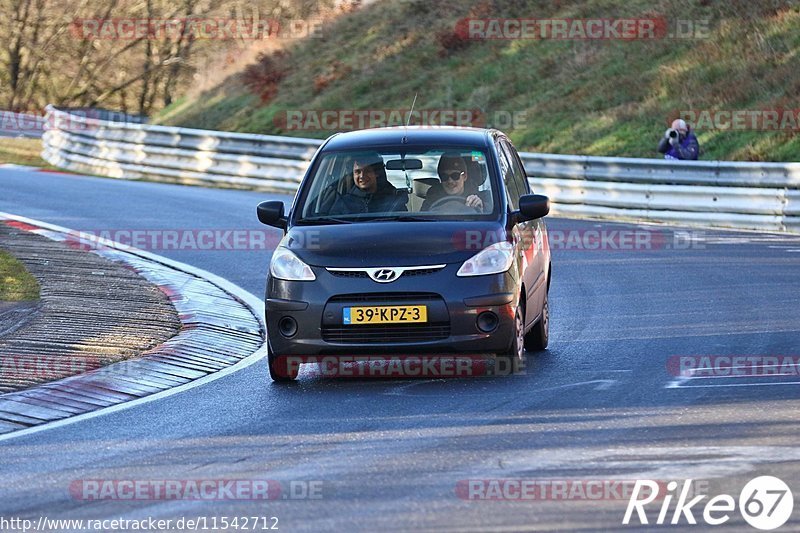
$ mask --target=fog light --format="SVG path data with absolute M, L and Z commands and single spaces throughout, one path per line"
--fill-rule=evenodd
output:
M 297 331 L 297 323 L 295 319 L 291 317 L 284 317 L 280 319 L 278 324 L 279 330 L 282 336 L 289 338 L 293 337 Z
M 487 311 L 479 314 L 477 318 L 476 322 L 478 329 L 485 333 L 489 333 L 497 329 L 499 322 L 498 316 L 493 312 Z

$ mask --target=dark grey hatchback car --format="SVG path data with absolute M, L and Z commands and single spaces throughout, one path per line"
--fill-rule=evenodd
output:
M 326 140 L 314 156 L 288 213 L 280 201 L 262 202 L 257 209 L 260 222 L 282 229 L 285 234 L 271 259 L 266 290 L 269 370 L 273 381 L 295 380 L 301 362 L 323 356 L 347 360 L 359 356 L 411 354 L 436 356 L 476 354 L 506 361 L 508 369 L 524 367 L 525 350 L 536 351 L 547 348 L 549 323 L 548 298 L 551 262 L 544 216 L 550 211 L 548 197 L 532 194 L 520 158 L 508 138 L 501 131 L 464 128 L 374 128 L 335 135 Z

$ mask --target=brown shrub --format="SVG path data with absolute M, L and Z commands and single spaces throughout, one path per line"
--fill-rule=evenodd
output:
M 327 71 L 315 77 L 313 81 L 313 88 L 314 94 L 318 94 L 325 89 L 332 83 L 348 75 L 352 69 L 347 65 L 337 60 L 335 60 Z
M 278 89 L 278 85 L 287 73 L 286 59 L 288 55 L 284 50 L 278 50 L 273 52 L 259 54 L 255 63 L 247 66 L 243 71 L 242 78 L 244 85 L 254 93 L 259 95 L 262 103 L 267 103 L 275 97 Z

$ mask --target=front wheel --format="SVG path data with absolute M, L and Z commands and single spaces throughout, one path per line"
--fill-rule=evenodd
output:
M 280 357 L 273 353 L 268 340 L 267 343 L 267 357 L 270 376 L 273 381 L 283 383 L 295 381 L 299 373 L 299 364 L 292 364 L 289 357 Z
M 509 374 L 524 371 L 525 367 L 524 327 L 524 319 L 521 311 L 521 307 L 518 307 L 515 313 L 514 322 L 514 331 L 511 345 L 507 351 L 497 356 L 496 361 L 498 366 L 496 370 L 496 374 Z
M 546 292 L 543 304 L 541 317 L 528 333 L 524 336 L 524 348 L 529 351 L 542 351 L 547 348 L 549 340 L 549 310 L 548 295 Z

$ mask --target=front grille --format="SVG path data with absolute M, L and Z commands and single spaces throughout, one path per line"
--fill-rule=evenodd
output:
M 369 275 L 365 271 L 351 270 L 334 270 L 328 269 L 329 273 L 336 277 L 347 278 L 368 279 Z M 430 268 L 412 270 L 406 270 L 397 278 L 415 276 L 426 275 L 441 271 L 445 267 L 432 267 Z
M 415 276 L 431 274 L 443 269 L 439 267 L 437 268 L 428 268 L 424 269 L 412 270 L 405 271 L 402 275 L 402 277 L 409 276 Z
M 368 274 L 363 271 L 343 271 L 329 270 L 330 274 L 331 274 L 337 277 L 348 278 L 368 278 Z
M 367 302 L 382 302 L 386 305 L 392 305 L 398 302 L 410 301 L 411 302 L 418 302 L 441 301 L 441 296 L 434 293 L 388 292 L 382 293 L 352 294 L 337 295 L 330 298 L 328 303 L 344 303 Z
M 450 326 L 446 323 L 428 323 L 424 324 L 396 324 L 374 325 L 326 326 L 322 327 L 322 337 L 325 342 L 346 343 L 395 343 L 432 341 L 446 339 L 450 334 Z

